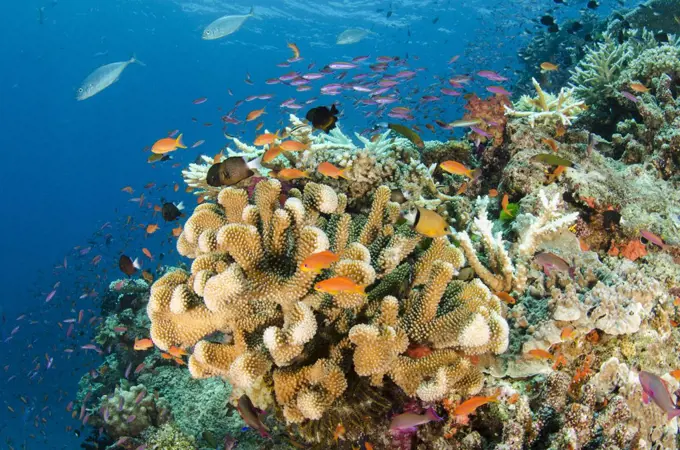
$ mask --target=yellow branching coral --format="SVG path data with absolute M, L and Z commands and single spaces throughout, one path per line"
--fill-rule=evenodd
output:
M 258 407 L 276 406 L 287 422 L 300 424 L 332 414 L 341 415 L 351 410 L 342 400 L 363 402 L 350 387 L 361 384 L 360 394 L 372 398 L 382 395 L 387 376 L 406 394 L 430 401 L 456 393 L 465 395 L 481 389 L 483 377 L 464 355 L 503 352 L 507 346 L 508 330 L 497 298 L 478 280 L 468 283 L 451 280 L 466 259 L 445 237 L 432 240 L 424 251 L 419 246 L 423 238 L 404 225 L 398 225 L 398 206 L 390 201 L 390 188 L 378 187 L 368 217 L 346 212 L 347 199 L 329 187 L 309 182 L 302 193 L 294 190 L 280 207 L 281 185 L 276 179 L 258 182 L 251 200 L 243 189 L 225 188 L 217 195 L 217 204 L 201 204 L 187 222 L 177 244 L 179 253 L 193 259 L 191 273 L 177 271 L 166 274 L 153 285 L 148 307 L 153 342 L 164 351 L 171 346 L 194 347 L 188 366 L 194 378 L 217 376 L 227 379 L 238 393 L 247 393 Z M 314 291 L 314 283 L 341 275 L 366 288 L 366 295 L 346 292 L 330 295 Z M 320 274 L 300 270 L 301 262 L 310 255 L 329 249 L 340 256 L 338 262 Z M 409 345 L 430 348 L 427 357 L 409 356 Z

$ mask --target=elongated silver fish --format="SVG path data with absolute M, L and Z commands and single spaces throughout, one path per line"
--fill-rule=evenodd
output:
M 338 35 L 336 40 L 336 44 L 340 45 L 344 45 L 358 43 L 372 33 L 371 31 L 365 29 L 357 28 L 351 28 L 344 31 Z
M 254 9 L 252 6 L 248 15 L 229 15 L 218 18 L 207 26 L 204 30 L 202 35 L 202 39 L 207 40 L 213 40 L 221 38 L 234 33 L 239 29 L 249 17 L 254 16 Z
M 133 56 L 128 61 L 124 61 L 107 64 L 98 68 L 88 75 L 77 90 L 76 98 L 79 102 L 93 96 L 105 89 L 118 80 L 120 76 L 127 66 L 132 63 L 137 63 L 143 66 L 145 65 Z

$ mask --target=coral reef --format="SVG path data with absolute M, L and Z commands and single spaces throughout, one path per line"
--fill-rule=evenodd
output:
M 112 395 L 101 397 L 96 414 L 92 415 L 89 422 L 95 427 L 102 426 L 110 436 L 137 436 L 151 426 L 159 426 L 169 420 L 168 404 L 162 399 L 157 399 L 143 386 L 139 385 L 133 386 L 124 383 L 116 388 Z
M 296 140 L 309 146 L 302 152 L 285 152 L 266 165 L 263 172 L 267 174 L 267 169 L 280 169 L 286 167 L 294 167 L 307 173 L 310 179 L 317 182 L 322 182 L 347 195 L 349 206 L 364 207 L 379 186 L 386 185 L 392 189 L 399 189 L 417 204 L 435 206 L 448 197 L 439 193 L 431 174 L 431 169 L 421 162 L 420 153 L 407 139 L 395 136 L 388 130 L 373 141 L 354 133 L 363 146 L 359 147 L 337 126 L 328 133 L 313 134 L 310 127 L 291 113 L 290 124 L 285 131 Z M 214 199 L 219 192 L 219 188 L 208 186 L 205 179 L 213 158 L 201 156 L 205 164 L 191 164 L 183 173 L 185 181 L 190 187 L 197 189 L 195 193 L 207 199 Z M 234 143 L 237 150 L 227 149 L 228 156 L 242 156 L 250 159 L 262 156 L 269 146 L 257 147 L 249 145 L 235 138 Z M 317 167 L 324 162 L 328 162 L 345 171 L 347 179 L 333 179 L 316 172 Z
M 585 110 L 585 103 L 574 95 L 574 88 L 567 89 L 562 88 L 557 96 L 543 91 L 536 79 L 531 79 L 537 94 L 536 98 L 528 95 L 524 95 L 516 102 L 511 106 L 504 105 L 506 111 L 506 115 L 513 117 L 526 118 L 529 124 L 534 127 L 537 121 L 546 124 L 568 126 L 581 112 Z
M 505 107 L 512 105 L 506 95 L 495 95 L 483 100 L 473 94 L 469 97 L 465 108 L 467 111 L 463 117 L 463 120 L 480 119 L 480 124 L 476 126 L 483 131 L 491 135 L 491 138 L 481 135 L 474 134 L 474 136 L 479 138 L 481 142 L 487 142 L 487 138 L 495 148 L 503 144 L 503 135 L 507 118 L 505 115 Z
M 435 239 L 427 249 L 411 257 L 422 237 L 396 224 L 398 205 L 389 201 L 390 189 L 384 185 L 377 189 L 368 218 L 345 213 L 346 197 L 326 186 L 308 182 L 303 193 L 293 191 L 281 209 L 278 205 L 280 182 L 271 180 L 256 185 L 253 204 L 249 204 L 246 191 L 226 187 L 218 195 L 218 204 L 201 204 L 189 219 L 178 241 L 178 252 L 194 259 L 191 273 L 177 271 L 165 275 L 153 285 L 148 308 L 152 339 L 159 348 L 195 346 L 188 365 L 194 378 L 221 376 L 233 384 L 235 397 L 245 393 L 261 408 L 274 406 L 288 423 L 319 420 L 326 415 L 343 415 L 347 391 L 366 377 L 373 387 L 365 386 L 367 390 L 385 390 L 385 375 L 405 393 L 431 402 L 454 394 L 464 396 L 478 392 L 482 385 L 482 376 L 464 355 L 502 353 L 507 346 L 507 325 L 501 314 L 501 303 L 478 279 L 471 282 L 451 281 L 464 262 L 463 255 L 443 238 Z M 313 282 L 338 276 L 347 277 L 359 286 L 369 286 L 366 295 L 346 291 L 331 295 L 312 290 Z M 300 270 L 300 263 L 313 253 L 329 249 L 340 255 L 340 261 L 321 275 Z M 431 353 L 417 360 L 406 355 L 409 345 L 429 346 Z M 312 426 L 305 422 L 300 431 L 309 440 L 322 439 L 303 430 Z M 219 341 L 204 338 L 218 331 L 223 335 Z M 401 300 L 396 297 L 406 287 L 412 293 Z M 384 428 L 385 417 L 373 417 L 380 425 L 376 430 Z M 370 429 L 365 422 L 359 429 Z

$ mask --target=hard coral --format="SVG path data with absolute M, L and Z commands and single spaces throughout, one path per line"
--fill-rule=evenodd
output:
M 534 127 L 537 121 L 548 124 L 555 125 L 560 124 L 564 126 L 570 125 L 572 121 L 582 112 L 586 109 L 585 103 L 574 95 L 574 88 L 566 89 L 562 88 L 557 96 L 543 91 L 538 82 L 532 78 L 532 82 L 537 94 L 535 98 L 527 95 L 523 95 L 518 102 L 514 103 L 512 107 L 505 105 L 506 115 L 513 117 L 523 118 L 527 118 L 530 125 Z
M 384 186 L 378 188 L 368 217 L 345 213 L 346 197 L 327 186 L 309 182 L 302 193 L 293 190 L 283 207 L 279 207 L 280 182 L 271 179 L 257 184 L 252 205 L 245 191 L 231 188 L 221 190 L 217 204 L 200 204 L 186 223 L 178 242 L 178 252 L 193 259 L 191 274 L 179 270 L 165 275 L 153 285 L 147 312 L 152 321 L 151 336 L 158 348 L 195 346 L 188 365 L 193 377 L 223 376 L 234 386 L 235 396 L 246 392 L 258 407 L 274 406 L 290 424 L 319 420 L 326 416 L 348 414 L 347 402 L 362 402 L 349 387 L 362 386 L 363 398 L 383 395 L 385 374 L 408 395 L 416 395 L 425 400 L 436 400 L 455 393 L 466 396 L 481 389 L 483 377 L 463 354 L 502 353 L 508 345 L 508 330 L 499 301 L 479 280 L 467 283 L 451 280 L 464 263 L 464 256 L 444 238 L 435 239 L 424 252 L 415 249 L 422 238 L 403 226 L 397 226 L 398 205 L 389 201 L 390 189 Z M 367 295 L 345 292 L 330 296 L 311 289 L 315 282 L 335 276 L 347 277 L 359 285 L 368 286 Z M 337 264 L 319 275 L 299 269 L 302 261 L 313 253 L 329 249 L 341 256 Z M 405 355 L 409 343 L 430 346 L 433 352 L 417 360 Z M 310 432 L 305 435 L 309 440 L 328 440 L 329 436 Z M 220 340 L 206 338 L 217 332 L 223 333 Z M 386 426 L 384 416 L 373 418 Z M 372 388 L 361 380 L 368 377 Z

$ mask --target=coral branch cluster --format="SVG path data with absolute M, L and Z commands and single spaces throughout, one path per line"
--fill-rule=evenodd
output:
M 405 393 L 431 402 L 453 394 L 467 395 L 480 391 L 484 377 L 465 355 L 504 352 L 508 344 L 508 328 L 499 301 L 479 279 L 468 283 L 452 279 L 464 262 L 464 255 L 444 238 L 434 239 L 425 251 L 416 248 L 422 239 L 405 225 L 397 226 L 398 204 L 390 202 L 390 188 L 378 187 L 368 217 L 346 213 L 347 198 L 328 186 L 309 182 L 302 193 L 293 189 L 282 207 L 278 204 L 281 186 L 277 179 L 258 183 L 252 204 L 245 190 L 226 188 L 218 194 L 218 204 L 200 204 L 188 220 L 176 246 L 180 254 L 192 258 L 191 273 L 179 270 L 166 274 L 153 285 L 148 306 L 153 342 L 163 350 L 171 346 L 194 347 L 188 366 L 194 378 L 220 376 L 232 383 L 236 396 L 246 392 L 258 407 L 276 406 L 290 424 L 319 419 L 332 410 L 341 410 L 347 403 L 348 389 L 365 377 L 375 389 L 383 388 L 386 375 Z M 312 288 L 317 281 L 339 276 L 348 278 L 358 285 L 367 286 L 367 296 L 356 292 L 322 293 Z M 301 270 L 301 262 L 314 253 L 329 249 L 339 255 L 339 261 L 320 274 Z M 427 346 L 431 351 L 422 358 L 409 357 L 408 346 Z

